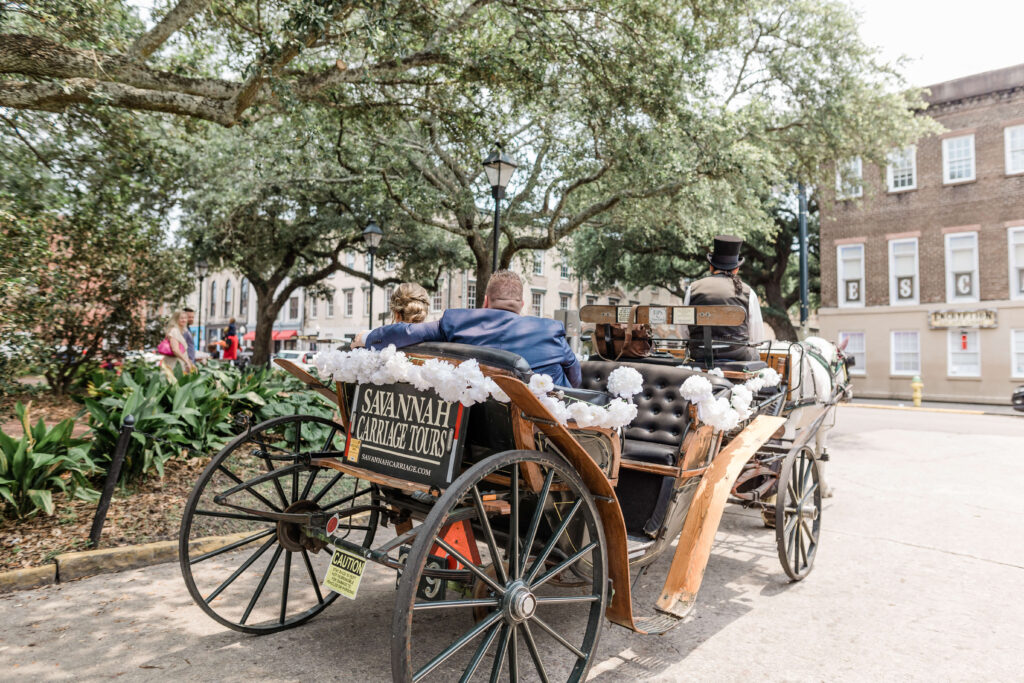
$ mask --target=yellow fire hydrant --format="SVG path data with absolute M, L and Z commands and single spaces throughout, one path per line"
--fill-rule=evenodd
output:
M 911 382 L 913 403 L 915 407 L 920 407 L 922 400 L 922 391 L 923 385 L 920 376 L 914 376 Z

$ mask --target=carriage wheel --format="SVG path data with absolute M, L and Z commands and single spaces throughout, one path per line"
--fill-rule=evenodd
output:
M 394 679 L 404 683 L 423 679 L 468 681 L 476 672 L 495 681 L 507 670 L 509 680 L 527 679 L 580 681 L 585 678 L 597 646 L 607 600 L 607 569 L 605 539 L 593 498 L 575 470 L 558 456 L 532 451 L 507 451 L 482 460 L 464 472 L 440 497 L 421 526 L 400 581 L 392 627 L 392 670 Z M 450 565 L 457 562 L 474 574 L 475 586 L 449 583 L 447 593 L 440 601 L 427 601 L 416 594 L 428 555 L 446 556 Z M 558 547 L 570 524 L 578 520 L 586 525 L 588 541 L 568 554 Z M 447 519 L 456 515 L 472 519 L 471 533 L 457 535 L 464 542 L 454 543 Z M 592 578 L 582 583 L 570 573 L 573 566 L 585 558 L 595 569 Z M 533 480 L 536 491 L 526 484 Z
M 369 547 L 379 518 L 377 510 L 346 516 L 346 510 L 375 501 L 378 493 L 371 485 L 336 471 L 304 465 L 308 457 L 334 453 L 344 446 L 344 427 L 322 417 L 296 415 L 271 419 L 232 440 L 211 460 L 189 497 L 181 523 L 179 553 L 182 575 L 193 599 L 211 617 L 227 627 L 247 633 L 270 633 L 296 626 L 315 616 L 338 597 L 320 586 L 329 558 L 323 541 L 307 536 L 300 525 L 269 520 L 258 513 L 266 511 L 296 513 L 323 511 L 343 516 L 336 535 L 348 533 L 348 540 Z
M 783 463 L 779 480 L 774 513 L 776 537 L 779 559 L 787 575 L 794 581 L 801 580 L 811 571 L 818 544 L 820 529 L 822 502 L 818 465 L 811 449 L 806 447 L 788 455 Z

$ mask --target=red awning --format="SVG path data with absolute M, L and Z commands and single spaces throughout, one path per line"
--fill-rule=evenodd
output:
M 246 333 L 243 337 L 243 340 L 250 341 L 254 341 L 255 339 L 255 333 L 254 331 Z
M 273 331 L 272 336 L 272 340 L 284 340 L 292 338 L 298 335 L 298 330 L 279 330 L 277 331 Z

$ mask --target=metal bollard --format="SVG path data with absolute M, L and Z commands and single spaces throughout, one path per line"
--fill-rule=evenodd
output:
M 90 533 L 90 541 L 92 549 L 98 547 L 103 527 L 110 503 L 126 454 L 128 445 L 134 430 L 135 418 L 129 414 L 124 417 L 119 437 L 100 499 L 98 505 Z
M 915 407 L 921 407 L 922 395 L 923 384 L 919 376 L 914 376 L 911 382 L 912 394 L 912 400 Z

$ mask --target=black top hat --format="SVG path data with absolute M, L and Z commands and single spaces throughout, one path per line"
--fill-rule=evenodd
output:
M 719 235 L 714 238 L 714 243 L 713 252 L 707 255 L 708 262 L 717 270 L 730 271 L 742 265 L 745 259 L 739 255 L 740 249 L 744 240 L 740 237 L 728 235 Z

